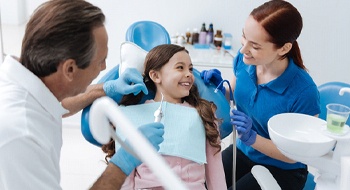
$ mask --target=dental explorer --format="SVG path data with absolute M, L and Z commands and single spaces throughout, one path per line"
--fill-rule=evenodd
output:
M 163 93 L 161 93 L 162 97 L 159 108 L 154 112 L 154 116 L 155 118 L 154 122 L 160 122 L 160 119 L 161 121 L 163 115 L 162 110 L 162 105 L 164 100 L 164 96 Z

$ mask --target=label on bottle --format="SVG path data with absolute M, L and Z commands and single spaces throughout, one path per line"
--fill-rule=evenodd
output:
M 223 38 L 221 37 L 214 37 L 214 40 L 217 41 L 222 41 Z
M 221 37 L 214 37 L 214 45 L 217 47 L 221 47 L 222 46 L 222 42 L 223 38 Z

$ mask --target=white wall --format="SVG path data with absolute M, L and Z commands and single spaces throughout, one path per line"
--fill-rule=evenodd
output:
M 107 70 L 119 63 L 119 45 L 124 39 L 125 32 L 132 23 L 139 20 L 152 20 L 158 22 L 164 26 L 172 36 L 175 32 L 185 33 L 186 29 L 199 28 L 204 21 L 208 25 L 211 21 L 214 25 L 214 29 L 221 29 L 225 32 L 232 33 L 233 37 L 234 49 L 237 50 L 240 46 L 241 31 L 246 18 L 252 9 L 266 0 L 256 0 L 252 1 L 242 0 L 178 0 L 174 1 L 166 0 L 149 0 L 145 1 L 133 0 L 124 1 L 120 0 L 111 1 L 109 0 L 87 0 L 90 2 L 102 8 L 107 17 L 107 21 L 106 26 L 109 33 L 109 45 L 110 49 L 108 59 Z M 298 41 L 301 48 L 304 61 L 310 73 L 318 85 L 328 81 L 341 81 L 350 83 L 350 61 L 347 56 L 350 52 L 350 11 L 350 1 L 344 0 L 326 0 L 310 1 L 290 0 L 300 11 L 304 20 L 304 28 Z M 37 6 L 45 0 L 26 0 L 27 14 L 30 15 Z M 102 72 L 101 76 L 106 72 Z
M 107 18 L 106 26 L 109 34 L 109 53 L 107 63 L 107 70 L 101 73 L 96 81 L 110 69 L 119 63 L 119 46 L 124 40 L 126 30 L 133 22 L 141 20 L 153 20 L 163 25 L 172 36 L 175 32 L 185 33 L 186 29 L 200 28 L 204 21 L 207 25 L 212 22 L 215 30 L 219 29 L 233 34 L 233 48 L 236 52 L 240 46 L 240 39 L 244 22 L 251 10 L 266 0 L 178 0 L 174 1 L 166 0 L 149 0 L 145 1 L 133 0 L 121 1 L 123 0 L 87 0 L 90 2 L 102 8 Z M 290 0 L 299 10 L 303 17 L 304 27 L 298 42 L 299 42 L 305 64 L 317 85 L 330 81 L 340 81 L 350 83 L 350 60 L 347 58 L 350 53 L 350 10 L 350 1 L 346 0 L 324 0 L 312 1 Z M 46 0 L 24 0 L 27 8 L 26 12 L 29 16 L 37 6 Z M 5 40 L 18 43 L 19 39 L 9 39 L 4 36 Z M 3 48 L 7 50 L 5 43 Z
M 171 35 L 177 32 L 184 33 L 187 28 L 199 28 L 204 21 L 208 25 L 211 21 L 214 25 L 214 29 L 221 29 L 225 32 L 229 32 L 233 34 L 234 49 L 238 49 L 240 46 L 241 31 L 246 18 L 252 9 L 266 1 L 262 0 L 246 1 L 248 0 L 186 0 L 168 1 L 154 0 L 140 1 L 136 0 L 120 1 L 116 4 L 106 0 L 91 0 L 89 1 L 101 7 L 107 16 L 107 25 L 110 37 L 110 48 L 108 69 L 112 67 L 119 62 L 119 45 L 124 39 L 125 32 L 128 26 L 132 23 L 139 20 L 153 20 L 162 24 L 168 31 Z M 347 56 L 350 52 L 350 18 L 350 1 L 344 0 L 326 0 L 310 1 L 290 0 L 296 6 L 303 16 L 304 26 L 302 33 L 298 41 L 299 42 L 305 64 L 309 70 L 310 74 L 318 85 L 328 81 L 341 81 L 350 83 L 350 61 Z

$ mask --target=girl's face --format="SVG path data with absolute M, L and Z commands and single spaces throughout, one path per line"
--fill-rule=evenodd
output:
M 161 94 L 163 92 L 164 98 L 167 102 L 176 103 L 181 103 L 181 98 L 188 96 L 191 88 L 194 82 L 193 67 L 190 57 L 185 51 L 180 51 L 175 54 L 170 58 L 169 62 L 164 65 L 159 71 L 151 71 L 150 75 L 152 79 L 155 83 L 157 88 L 157 91 L 155 99 L 156 101 L 161 99 Z
M 243 60 L 245 64 L 254 65 L 266 65 L 276 62 L 280 57 L 280 53 L 281 49 L 276 49 L 273 43 L 268 42 L 269 36 L 265 29 L 251 16 L 249 16 L 246 22 L 244 27 L 241 41 L 242 47 L 240 51 L 244 56 Z

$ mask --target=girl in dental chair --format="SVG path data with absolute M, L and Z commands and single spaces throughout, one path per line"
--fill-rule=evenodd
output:
M 120 104 L 124 114 L 137 126 L 142 123 L 152 122 L 154 118 L 153 112 L 162 104 L 163 118 L 159 121 L 164 124 L 165 128 L 164 141 L 160 146 L 160 153 L 174 171 L 186 185 L 190 189 L 202 190 L 206 189 L 213 190 L 227 190 L 221 157 L 220 135 L 218 129 L 218 121 L 215 116 L 216 104 L 200 98 L 198 90 L 194 83 L 193 66 L 187 50 L 183 47 L 171 44 L 165 44 L 153 48 L 147 55 L 144 64 L 144 81 L 148 89 L 156 93 L 153 100 L 148 100 L 143 104 L 138 104 L 143 97 L 143 93 L 136 95 L 131 94 L 124 96 Z M 129 175 L 122 188 L 127 190 L 134 189 L 163 189 L 161 183 L 152 173 L 145 164 L 142 164 Z M 114 142 L 113 141 L 102 147 L 103 151 L 107 153 L 106 158 L 111 157 L 115 152 Z M 164 95 L 164 103 L 161 102 Z

